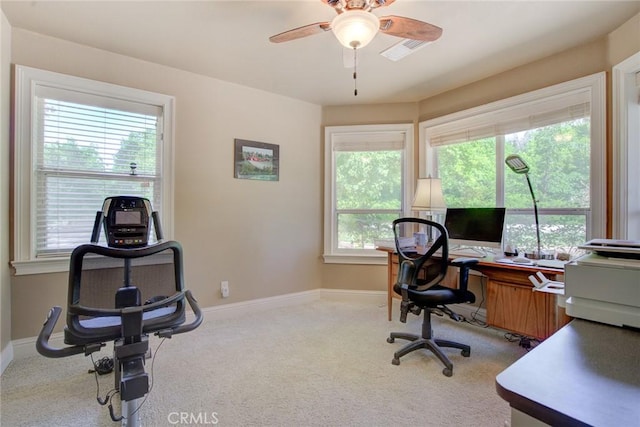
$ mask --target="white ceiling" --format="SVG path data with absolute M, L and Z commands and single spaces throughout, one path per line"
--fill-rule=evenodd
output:
M 379 16 L 392 15 L 406 16 L 440 26 L 444 31 L 440 39 L 395 63 L 378 54 L 401 39 L 380 33 L 367 47 L 358 51 L 358 97 L 354 96 L 353 70 L 343 65 L 343 49 L 330 31 L 279 45 L 268 41 L 269 36 L 315 22 L 330 21 L 335 15 L 335 10 L 318 0 L 260 1 L 54 1 L 1 1 L 1 7 L 12 26 L 21 28 L 114 52 L 322 105 L 344 105 L 349 104 L 417 101 L 601 37 L 619 26 L 640 11 L 640 1 L 520 1 L 420 1 L 400 0 L 372 12 Z

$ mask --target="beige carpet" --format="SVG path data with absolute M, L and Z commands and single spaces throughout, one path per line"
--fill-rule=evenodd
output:
M 421 350 L 404 357 L 398 367 L 391 364 L 393 352 L 404 344 L 403 339 L 390 344 L 385 341 L 390 331 L 420 331 L 420 319 L 411 315 L 408 324 L 386 320 L 386 308 L 370 304 L 321 300 L 295 307 L 251 313 L 241 312 L 235 317 L 222 320 L 206 320 L 198 330 L 165 341 L 155 353 L 160 340 L 155 337 L 150 341 L 156 359 L 147 361 L 147 373 L 153 371 L 153 388 L 140 411 L 143 426 L 200 425 L 246 426 L 502 426 L 509 417 L 509 406 L 496 394 L 494 381 L 496 375 L 524 354 L 524 350 L 503 338 L 503 332 L 435 317 L 434 332 L 440 338 L 457 340 L 471 345 L 471 358 L 463 358 L 457 350 L 446 350 L 455 365 L 453 377 L 442 376 L 442 364 L 432 355 Z M 96 402 L 96 386 L 89 358 L 80 355 L 62 359 L 52 359 L 36 356 L 13 361 L 1 378 L 0 423 L 4 426 L 114 426 L 107 409 Z M 99 376 L 101 397 L 113 386 L 113 374 Z M 109 353 L 102 351 L 96 359 Z

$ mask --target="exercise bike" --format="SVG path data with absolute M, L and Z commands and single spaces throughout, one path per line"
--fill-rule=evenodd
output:
M 149 390 L 149 376 L 145 371 L 145 358 L 149 351 L 149 334 L 154 334 L 161 338 L 170 338 L 174 335 L 192 331 L 202 323 L 203 315 L 190 291 L 184 289 L 182 247 L 177 241 L 162 241 L 162 230 L 157 212 L 152 211 L 150 202 L 145 198 L 126 196 L 105 198 L 102 209 L 96 213 L 90 244 L 80 245 L 73 250 L 70 260 L 66 324 L 64 331 L 64 342 L 67 347 L 55 348 L 49 344 L 50 337 L 63 309 L 57 305 L 51 309 L 37 339 L 36 348 L 41 355 L 52 358 L 60 358 L 83 353 L 88 356 L 100 350 L 109 342 L 114 341 L 113 366 L 115 374 L 115 390 L 121 397 L 121 416 L 116 415 L 108 398 L 97 400 L 102 404 L 108 403 L 112 421 L 121 421 L 123 426 L 140 427 L 140 407 Z M 187 302 L 195 317 L 192 322 L 187 324 L 185 312 Z M 156 243 L 149 245 L 150 225 L 153 221 Z M 105 234 L 107 246 L 98 244 L 102 228 Z

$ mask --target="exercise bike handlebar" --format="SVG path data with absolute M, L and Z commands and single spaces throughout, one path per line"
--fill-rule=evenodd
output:
M 190 290 L 185 290 L 185 296 L 190 306 L 194 313 L 195 318 L 192 322 L 188 324 L 184 324 L 174 328 L 169 329 L 161 330 L 155 333 L 160 337 L 171 338 L 172 335 L 184 333 L 189 332 L 197 328 L 201 324 L 203 319 L 203 315 L 201 310 L 196 300 L 192 295 Z
M 96 351 L 106 344 L 100 343 L 70 346 L 66 347 L 58 348 L 53 347 L 49 344 L 49 340 L 63 309 L 59 306 L 54 306 L 49 312 L 46 320 L 38 336 L 36 343 L 36 348 L 39 354 L 51 358 L 61 358 L 83 353 L 87 355 Z M 185 290 L 184 295 L 195 315 L 195 319 L 191 323 L 173 328 L 165 329 L 157 331 L 156 334 L 160 337 L 170 338 L 174 335 L 189 332 L 197 328 L 202 323 L 203 315 L 201 310 L 190 290 Z
M 60 358 L 78 354 L 85 353 L 85 345 L 79 345 L 60 348 L 55 348 L 49 345 L 49 340 L 53 330 L 62 312 L 62 308 L 58 306 L 54 306 L 49 312 L 47 318 L 37 339 L 36 346 L 37 352 L 46 357 L 53 358 Z

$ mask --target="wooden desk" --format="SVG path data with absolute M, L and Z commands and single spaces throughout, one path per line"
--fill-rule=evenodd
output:
M 487 298 L 486 303 L 487 323 L 492 326 L 540 339 L 545 339 L 567 323 L 571 319 L 557 305 L 557 299 L 555 295 L 532 291 L 533 286 L 527 277 L 540 271 L 551 280 L 558 280 L 557 276 L 562 275 L 563 270 L 511 264 L 497 263 L 490 258 L 480 258 L 478 263 L 472 268 L 487 277 Z M 380 247 L 377 249 L 388 253 L 388 287 L 387 292 L 388 320 L 392 320 L 392 303 L 394 297 L 398 297 L 393 290 L 399 268 L 397 255 L 393 248 Z M 456 270 L 452 269 L 452 273 L 446 280 L 448 285 L 457 286 Z
M 640 332 L 575 318 L 551 337 L 514 363 L 496 377 L 496 389 L 498 394 L 509 403 L 512 409 L 512 427 L 548 424 L 555 426 L 640 426 L 640 364 L 636 361 L 640 350 Z

